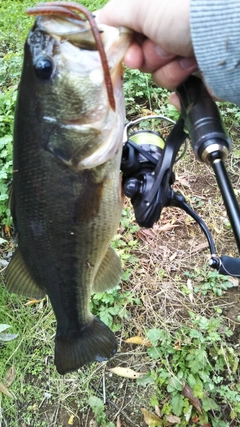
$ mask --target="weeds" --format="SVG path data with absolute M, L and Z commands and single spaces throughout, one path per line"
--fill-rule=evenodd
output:
M 13 122 L 14 110 L 16 98 L 16 88 L 14 87 L 1 92 L 0 93 L 0 216 L 4 224 L 11 224 L 10 210 L 7 205 L 9 186 L 11 180 L 12 174 L 12 150 L 13 128 Z
M 131 118 L 140 115 L 147 115 L 152 113 L 164 115 L 173 120 L 177 120 L 179 114 L 175 108 L 168 103 L 169 92 L 165 89 L 156 86 L 152 80 L 151 76 L 148 74 L 143 74 L 138 70 L 126 69 L 124 77 L 124 92 L 126 105 L 127 117 Z
M 92 305 L 91 309 L 92 313 L 97 315 L 101 320 L 115 332 L 121 330 L 122 326 L 122 319 L 129 320 L 130 318 L 130 310 L 132 305 L 136 304 L 140 305 L 140 300 L 134 296 L 131 292 L 120 291 L 120 287 L 114 288 L 114 290 L 102 293 L 94 294 L 92 297 Z
M 220 275 L 217 271 L 212 271 L 208 269 L 204 266 L 201 270 L 197 269 L 192 273 L 187 271 L 183 274 L 188 278 L 193 279 L 196 284 L 193 289 L 194 293 L 206 296 L 209 293 L 214 294 L 212 295 L 222 296 L 223 292 L 232 287 L 232 283 L 227 276 Z M 189 289 L 184 285 L 185 292 L 189 293 Z
M 225 326 L 221 318 L 208 318 L 190 312 L 191 326 L 183 325 L 176 331 L 172 333 L 162 329 L 153 329 L 148 331 L 147 336 L 152 344 L 148 351 L 150 358 L 155 362 L 155 366 L 147 377 L 138 380 L 139 384 L 149 381 L 154 384 L 155 393 L 151 396 L 151 403 L 152 407 L 160 406 L 163 420 L 160 425 L 164 425 L 165 415 L 173 414 L 181 418 L 181 422 L 177 424 L 182 427 L 189 425 L 201 425 L 210 422 L 213 427 L 229 425 L 220 421 L 222 417 L 221 408 L 227 403 L 231 408 L 230 420 L 232 420 L 239 416 L 240 388 L 239 384 L 234 384 L 234 379 L 239 363 L 239 359 L 233 348 L 225 342 L 232 334 L 231 330 Z M 225 381 L 226 375 L 232 383 L 230 394 L 226 391 Z M 163 404 L 167 394 L 172 396 Z
M 98 425 L 102 427 L 115 427 L 115 424 L 111 422 L 107 421 L 104 405 L 103 401 L 99 398 L 95 396 L 91 396 L 89 399 L 89 404 L 92 410 L 96 417 L 97 426 Z

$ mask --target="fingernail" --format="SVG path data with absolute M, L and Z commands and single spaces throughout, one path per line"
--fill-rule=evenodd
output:
M 195 58 L 191 57 L 183 57 L 179 62 L 182 68 L 185 69 L 189 69 L 195 66 L 197 69 L 197 62 Z
M 158 45 L 156 44 L 154 47 L 156 53 L 159 57 L 163 58 L 167 58 L 173 56 L 172 54 L 166 51 Z

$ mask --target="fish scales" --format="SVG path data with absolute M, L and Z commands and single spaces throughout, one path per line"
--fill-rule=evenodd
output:
M 121 276 L 121 262 L 109 245 L 119 225 L 122 208 L 120 174 L 121 148 L 124 119 L 124 108 L 120 62 L 132 36 L 104 26 L 105 44 L 117 108 L 114 112 L 109 103 L 103 75 L 102 65 L 97 50 L 79 49 L 75 42 L 89 33 L 89 25 L 86 21 L 76 22 L 61 16 L 56 25 L 56 17 L 38 17 L 26 41 L 24 61 L 16 108 L 14 137 L 12 213 L 18 238 L 18 246 L 5 274 L 9 291 L 39 298 L 48 293 L 57 321 L 55 344 L 55 362 L 58 372 L 62 374 L 78 369 L 86 363 L 105 360 L 113 356 L 117 349 L 117 343 L 112 331 L 90 312 L 89 306 L 91 293 L 108 289 L 117 285 Z M 74 29 L 74 43 L 68 40 L 69 26 Z M 67 29 L 67 37 L 64 31 L 64 22 Z

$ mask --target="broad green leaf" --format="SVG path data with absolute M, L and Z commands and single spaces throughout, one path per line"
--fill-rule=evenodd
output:
M 150 357 L 154 360 L 156 360 L 160 358 L 161 354 L 158 348 L 153 348 L 153 347 L 149 349 L 148 348 L 148 353 Z
M 103 400 L 95 396 L 90 396 L 89 400 L 89 404 L 91 408 L 95 415 L 101 414 L 104 410 L 104 405 Z
M 152 343 L 153 345 L 157 345 L 158 341 L 162 339 L 163 337 L 164 331 L 160 329 L 155 328 L 148 331 L 147 336 Z
M 203 409 L 207 412 L 207 411 L 218 410 L 219 410 L 219 406 L 217 404 L 212 398 L 208 397 L 205 397 L 201 399 Z
M 169 380 L 169 383 L 167 387 L 167 391 L 171 393 L 172 392 L 177 390 L 178 391 L 182 391 L 182 384 L 179 380 L 179 379 L 175 377 L 171 377 Z
M 150 373 L 148 373 L 148 374 L 144 376 L 141 379 L 141 377 L 137 379 L 137 384 L 141 386 L 145 386 L 144 387 L 149 384 L 155 384 L 155 382 Z
M 180 416 L 182 413 L 184 406 L 184 397 L 179 393 L 172 397 L 171 402 L 172 407 L 173 411 L 173 412 L 176 416 Z

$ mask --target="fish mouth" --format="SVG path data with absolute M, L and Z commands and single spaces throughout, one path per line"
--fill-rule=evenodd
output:
M 98 47 L 90 27 L 86 21 L 79 21 L 66 17 L 50 16 L 46 15 L 37 17 L 37 26 L 39 30 L 47 33 L 59 41 L 60 43 L 67 42 L 76 47 L 82 49 L 97 51 Z M 121 61 L 132 39 L 133 31 L 125 27 L 113 27 L 103 24 L 98 24 L 97 26 L 105 52 L 111 76 L 114 74 L 114 71 Z
M 48 15 L 42 3 L 28 10 L 28 14 L 37 16 L 36 23 L 33 30 L 41 33 L 48 37 L 55 50 L 49 51 L 53 56 L 56 84 L 59 89 L 55 93 L 59 100 L 59 93 L 72 93 L 71 97 L 73 101 L 68 104 L 74 108 L 58 110 L 55 114 L 46 114 L 44 120 L 52 125 L 52 139 L 48 145 L 49 150 L 71 166 L 77 162 L 72 158 L 70 148 L 65 157 L 65 147 L 60 147 L 61 143 L 56 141 L 54 128 L 64 132 L 74 132 L 79 140 L 77 170 L 93 168 L 114 158 L 122 146 L 122 137 L 125 119 L 125 107 L 122 84 L 123 77 L 122 59 L 132 39 L 132 31 L 123 27 L 119 28 L 112 27 L 102 24 L 97 24 L 92 14 L 79 4 L 68 3 L 53 2 L 48 4 Z M 76 14 L 76 10 L 87 17 L 86 21 Z M 89 140 L 89 135 L 93 135 L 93 139 Z
M 101 61 L 104 74 L 104 78 L 107 90 L 110 107 L 115 110 L 116 106 L 113 91 L 106 55 L 100 34 L 100 33 L 93 15 L 89 10 L 82 5 L 75 3 L 50 2 L 45 5 L 41 3 L 34 7 L 27 10 L 27 14 L 31 15 L 42 16 L 50 15 L 50 17 L 57 16 L 60 21 L 63 16 L 64 22 L 64 30 L 58 29 L 55 33 L 67 35 L 68 40 L 70 40 L 77 42 L 77 46 L 82 47 L 82 45 L 78 41 L 92 44 L 89 38 L 89 30 L 91 30 Z M 82 37 L 81 31 L 75 33 L 71 27 L 71 31 L 67 31 L 67 22 L 73 25 L 73 21 L 77 21 L 83 29 L 83 32 L 88 32 L 88 37 Z M 86 18 L 86 24 L 84 21 L 82 15 Z
M 107 60 L 116 107 L 116 112 L 112 109 L 110 104 L 100 100 L 95 111 L 86 116 L 80 115 L 71 120 L 67 119 L 55 119 L 52 117 L 44 117 L 47 122 L 57 123 L 62 129 L 73 131 L 82 135 L 88 132 L 94 134 L 102 134 L 103 138 L 96 139 L 94 150 L 88 152 L 85 150 L 83 155 L 77 165 L 77 170 L 90 169 L 102 164 L 113 158 L 122 147 L 122 137 L 125 118 L 125 109 L 122 86 L 122 79 L 123 71 L 121 61 L 130 43 L 132 36 L 132 31 L 125 28 L 126 27 L 117 28 L 99 24 L 98 27 Z M 79 68 L 83 69 L 83 62 L 78 55 L 79 49 L 83 54 L 85 50 L 90 51 L 88 57 L 92 62 L 92 66 L 88 76 L 95 84 L 104 85 L 104 72 L 99 60 L 96 43 L 89 26 L 85 21 L 77 21 L 71 18 L 54 16 L 38 16 L 37 21 L 38 30 L 45 32 L 58 41 L 69 70 L 73 69 L 77 73 Z M 65 162 L 70 165 L 77 162 L 69 159 Z M 98 61 L 98 66 L 96 66 L 96 57 Z M 101 119 L 93 117 L 99 115 Z

